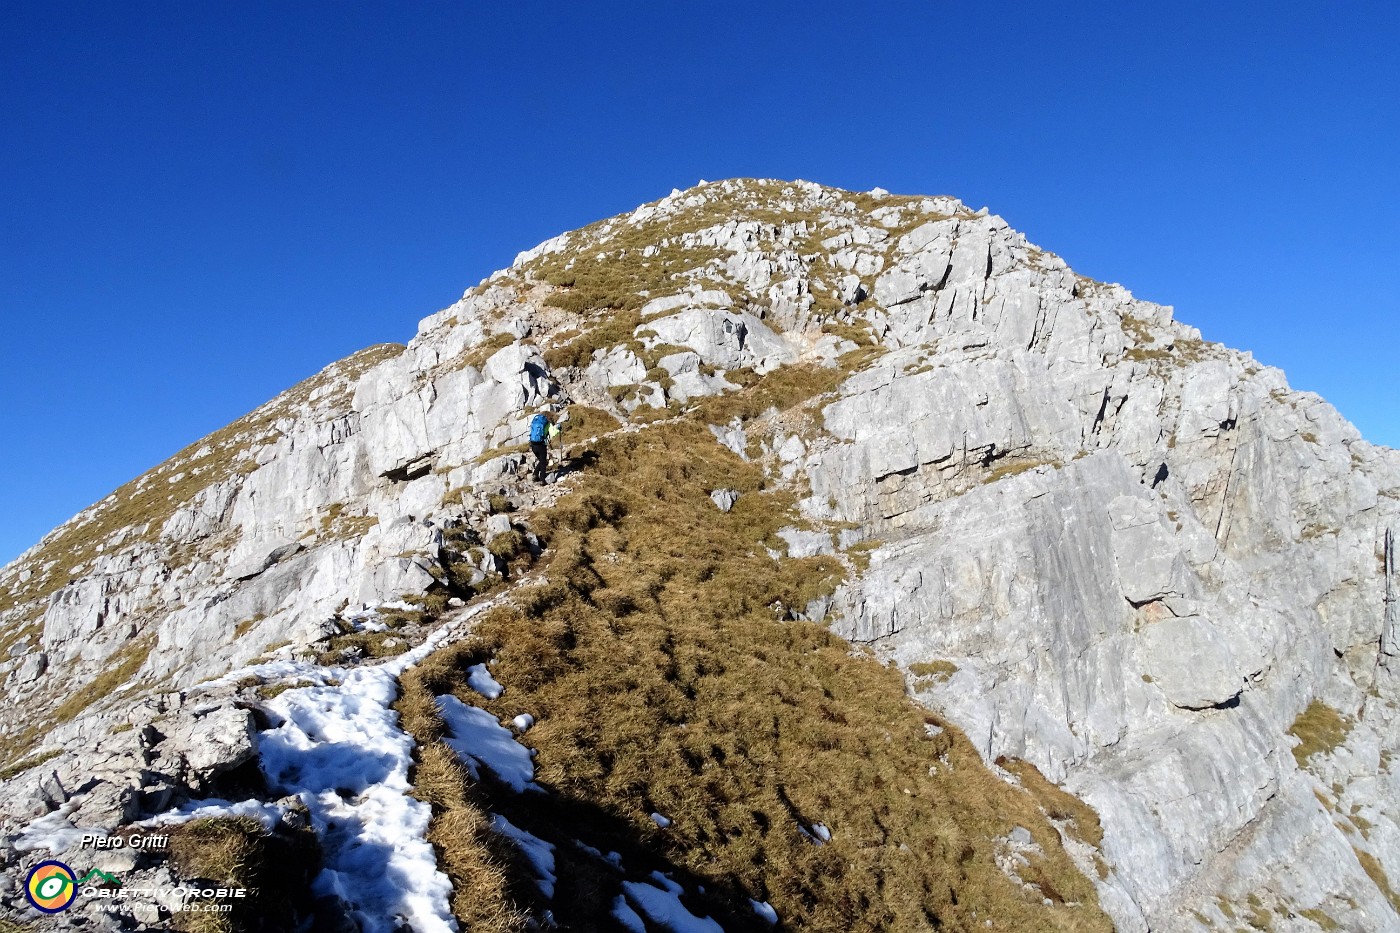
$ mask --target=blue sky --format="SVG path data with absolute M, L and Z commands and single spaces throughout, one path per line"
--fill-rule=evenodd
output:
M 995 212 L 1081 272 L 1175 307 L 1179 318 L 1286 371 L 1295 386 L 1322 393 L 1374 441 L 1400 447 L 1395 327 L 1400 301 L 1400 6 L 1393 3 L 1194 2 L 1190 3 L 531 3 L 5 2 L 0 30 L 0 399 L 0 563 L 87 504 L 334 360 L 375 342 L 408 340 L 420 319 L 540 240 L 705 179 L 739 176 L 803 178 L 848 188 L 951 194 Z

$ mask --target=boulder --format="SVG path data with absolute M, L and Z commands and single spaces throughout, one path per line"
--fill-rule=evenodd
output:
M 752 314 L 698 309 L 691 309 L 649 322 L 644 327 L 654 331 L 662 342 L 690 347 L 705 363 L 724 369 L 733 369 L 748 366 L 763 372 L 796 358 L 796 354 L 783 339 Z
M 229 705 L 222 705 L 204 712 L 196 711 L 192 717 L 181 721 L 175 730 L 167 735 L 162 754 L 177 754 L 183 758 L 194 775 L 205 782 L 250 761 L 256 753 L 254 720 L 248 710 Z
M 625 347 L 614 347 L 607 350 L 595 351 L 593 361 L 586 370 L 589 379 L 598 384 L 609 387 L 640 383 L 645 379 L 647 370 L 641 360 L 630 350 Z
M 1192 616 L 1183 618 L 1167 618 L 1145 626 L 1141 632 L 1141 651 L 1145 673 L 1173 705 L 1183 709 L 1194 710 L 1225 706 L 1238 698 L 1245 686 L 1244 671 L 1231 650 L 1229 639 L 1221 636 L 1207 618 Z
M 739 497 L 740 493 L 736 490 L 730 489 L 718 489 L 710 492 L 710 498 L 722 512 L 729 512 Z

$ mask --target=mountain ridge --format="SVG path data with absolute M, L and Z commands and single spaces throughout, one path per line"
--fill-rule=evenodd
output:
M 547 510 L 594 483 L 597 465 L 563 473 L 545 495 L 515 485 L 526 411 L 568 402 L 574 442 L 618 463 L 636 455 L 623 440 L 703 424 L 734 472 L 757 464 L 761 475 L 741 490 L 707 478 L 717 515 L 737 513 L 773 561 L 816 562 L 831 579 L 781 610 L 791 625 L 819 621 L 903 671 L 905 690 L 1012 786 L 1041 788 L 1039 774 L 1084 796 L 1104 818 L 1102 842 L 1074 856 L 1118 929 L 1204 929 L 1228 915 L 1294 841 L 1276 826 L 1271 850 L 1240 842 L 1281 810 L 1339 853 L 1329 882 L 1269 881 L 1257 911 L 1326 929 L 1320 918 L 1381 930 L 1394 923 L 1395 816 L 1377 788 L 1395 783 L 1381 751 L 1396 746 L 1392 665 L 1395 624 L 1385 537 L 1400 510 L 1400 454 L 1371 445 L 1315 395 L 1290 391 L 1281 373 L 1213 343 L 1121 287 L 1088 281 L 994 216 L 947 198 L 844 192 L 802 182 L 735 180 L 704 184 L 541 243 L 423 322 L 410 345 L 373 347 L 325 370 L 163 464 L 77 516 L 0 571 L 7 691 L 27 702 L 3 713 L 9 766 L 35 752 L 72 769 L 64 742 L 88 742 L 115 724 L 86 709 L 105 689 L 159 697 L 252 663 L 290 663 L 310 648 L 353 665 L 423 637 L 460 602 L 528 592 L 512 576 L 559 561 L 562 540 L 577 540 L 571 581 L 608 557 L 593 528 L 553 527 Z M 190 797 L 257 759 L 259 703 L 240 693 L 233 756 L 202 776 L 174 763 L 163 774 L 166 802 Z M 1289 729 L 1305 732 L 1312 702 L 1349 722 L 1338 742 L 1294 762 Z M 649 604 L 676 638 L 664 600 L 571 582 L 559 605 L 597 597 L 623 617 Z M 1076 831 L 1033 832 L 1037 863 L 1082 844 L 1083 812 Z M 432 748 L 443 726 L 420 710 L 418 747 Z M 1364 822 L 1337 830 L 1328 814 L 1345 803 Z M 700 461 L 710 456 L 691 434 L 666 434 Z M 1210 804 L 1172 810 L 1170 787 Z M 1256 793 L 1227 791 L 1221 774 L 1259 785 Z M 154 700 L 156 716 L 177 714 L 185 701 Z M 1171 749 L 1175 763 L 1144 758 L 1152 744 Z M 131 800 L 116 809 L 124 819 L 152 810 Z M 795 918 L 810 888 L 779 911 Z M 497 506 L 518 498 L 524 522 Z M 1215 850 L 1236 847 L 1226 873 Z M 37 763 L 19 775 L 47 781 Z

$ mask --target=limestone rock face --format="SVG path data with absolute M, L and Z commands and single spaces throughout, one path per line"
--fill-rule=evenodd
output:
M 758 318 L 750 314 L 735 314 L 731 312 L 689 309 L 654 320 L 647 325 L 663 342 L 691 348 L 702 361 L 724 369 L 734 369 L 747 366 L 761 373 L 796 359 L 796 355 L 787 344 Z
M 1371 445 L 1320 397 L 1290 390 L 1282 373 L 1203 339 L 1165 308 L 1079 276 L 994 216 L 949 198 L 846 193 L 814 184 L 740 181 L 705 184 L 538 246 L 421 324 L 410 343 L 372 348 L 334 365 L 80 513 L 0 573 L 0 728 L 25 764 L 0 790 L 1 838 L 60 807 L 88 825 L 117 826 L 236 780 L 253 755 L 253 714 L 225 689 L 192 690 L 260 658 L 298 658 L 365 620 L 500 577 L 499 549 L 540 543 L 490 503 L 524 486 L 529 416 L 546 405 L 575 404 L 625 422 L 704 416 L 715 439 L 797 490 L 801 519 L 775 533 L 771 554 L 836 556 L 851 570 L 836 594 L 784 612 L 825 622 L 907 672 L 910 694 L 964 730 L 988 762 L 1018 757 L 1097 809 L 1103 829 L 1100 899 L 1122 931 L 1224 929 L 1252 897 L 1287 929 L 1400 930 L 1377 871 L 1400 890 L 1400 640 L 1393 540 L 1400 529 L 1400 453 Z M 774 410 L 744 419 L 706 401 L 768 376 Z M 1332 743 L 1301 747 L 1299 723 L 1315 708 L 1330 708 L 1346 728 Z M 781 386 L 823 380 L 820 403 L 801 415 L 781 411 Z M 715 489 L 716 508 L 743 512 L 739 490 Z

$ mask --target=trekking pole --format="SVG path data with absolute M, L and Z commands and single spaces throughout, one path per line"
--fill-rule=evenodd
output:
M 556 436 L 558 443 L 558 455 L 559 469 L 562 470 L 564 462 L 564 451 L 563 432 L 565 423 L 568 421 L 568 413 L 566 409 L 556 420 L 555 425 L 557 431 Z

